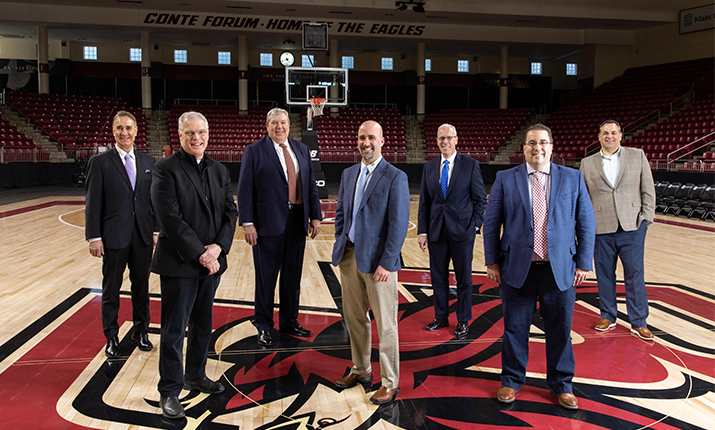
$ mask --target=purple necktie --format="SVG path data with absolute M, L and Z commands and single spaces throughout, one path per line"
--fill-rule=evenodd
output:
M 125 168 L 127 173 L 133 190 L 135 189 L 136 176 L 135 174 L 133 162 L 131 156 L 127 153 L 125 156 Z

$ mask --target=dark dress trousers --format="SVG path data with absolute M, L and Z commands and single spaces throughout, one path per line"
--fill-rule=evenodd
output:
M 429 251 L 430 271 L 436 320 L 447 320 L 449 312 L 449 261 L 452 260 L 457 284 L 457 320 L 465 323 L 471 319 L 472 273 L 473 248 L 477 229 L 481 227 L 486 201 L 486 193 L 478 161 L 457 153 L 455 157 L 453 169 L 446 196 L 443 196 L 440 181 L 440 171 L 441 157 L 437 157 L 425 164 L 423 171 L 418 214 L 418 234 L 427 234 Z
M 201 381 L 205 375 L 205 369 L 212 330 L 212 311 L 214 295 L 222 273 L 227 269 L 226 256 L 232 245 L 238 212 L 233 198 L 230 175 L 226 167 L 205 155 L 198 166 L 195 157 L 181 150 L 155 164 L 151 196 L 160 228 L 160 233 L 151 269 L 161 277 L 162 314 L 161 318 L 160 371 L 159 392 L 165 396 L 178 396 L 183 386 L 183 375 L 192 380 Z M 220 270 L 212 276 L 199 262 L 199 258 L 205 251 L 205 245 L 216 244 L 223 249 L 219 258 Z M 184 373 L 182 355 L 183 343 L 187 322 L 189 327 L 187 341 L 186 368 Z
M 308 146 L 292 138 L 287 140 L 299 163 L 298 179 L 303 201 L 302 205 L 289 205 L 287 180 L 271 138 L 267 136 L 246 147 L 242 160 L 237 190 L 240 225 L 250 221 L 257 230 L 258 240 L 252 250 L 255 270 L 255 324 L 258 330 L 270 330 L 273 326 L 273 310 L 275 286 L 280 271 L 279 296 L 279 327 L 288 327 L 298 316 L 301 278 L 306 237 L 309 231 L 309 222 L 313 219 L 322 220 L 318 192 Z
M 158 230 L 154 216 L 150 199 L 150 189 L 152 181 L 152 169 L 155 162 L 154 158 L 135 149 L 136 171 L 135 189 L 133 191 L 126 170 L 115 147 L 90 158 L 87 171 L 85 217 L 85 235 L 87 240 L 101 237 L 104 249 L 102 291 L 102 319 L 104 335 L 108 340 L 118 334 L 119 293 L 125 269 L 128 265 L 130 271 L 131 293 L 134 330 L 145 331 L 148 327 L 150 319 L 148 285 L 153 244 L 153 232 Z

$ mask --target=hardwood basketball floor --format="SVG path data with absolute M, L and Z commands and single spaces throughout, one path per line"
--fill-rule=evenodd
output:
M 128 278 L 120 312 L 121 359 L 106 360 L 100 314 L 101 260 L 90 256 L 84 238 L 84 199 L 80 190 L 57 190 L 46 192 L 0 193 L 0 382 L 0 428 L 25 429 L 103 428 L 304 429 L 457 429 L 531 427 L 538 428 L 682 429 L 715 428 L 715 223 L 661 215 L 648 230 L 645 260 L 650 306 L 649 326 L 656 336 L 655 342 L 644 342 L 629 333 L 624 299 L 619 302 L 620 318 L 615 330 L 601 334 L 592 329 L 599 316 L 595 274 L 578 289 L 572 336 L 577 366 L 574 387 L 581 404 L 578 412 L 560 409 L 545 383 L 544 337 L 538 313 L 534 316 L 527 381 L 514 404 L 503 406 L 494 399 L 499 382 L 502 317 L 497 287 L 485 277 L 481 237 L 475 241 L 473 270 L 474 286 L 472 327 L 467 340 L 456 340 L 451 333 L 457 320 L 452 316 L 450 328 L 428 333 L 423 328 L 433 317 L 427 254 L 419 250 L 416 237 L 417 196 L 413 196 L 410 228 L 402 251 L 406 267 L 399 273 L 400 295 L 401 392 L 396 403 L 379 408 L 369 402 L 370 393 L 380 387 L 376 349 L 373 356 L 374 386 L 340 390 L 333 385 L 351 366 L 349 345 L 341 314 L 339 274 L 329 262 L 332 249 L 334 200 L 322 201 L 326 219 L 319 237 L 307 241 L 301 293 L 301 322 L 314 336 L 305 340 L 274 332 L 275 348 L 263 351 L 256 346 L 256 329 L 251 325 L 254 275 L 251 251 L 238 228 L 226 271 L 216 295 L 212 349 L 207 370 L 209 377 L 221 379 L 228 389 L 221 395 L 208 396 L 182 391 L 188 418 L 174 422 L 162 420 L 158 402 L 158 348 L 146 353 L 134 348 L 127 334 L 132 325 Z M 160 280 L 153 274 L 150 283 L 152 322 L 149 339 L 159 345 Z

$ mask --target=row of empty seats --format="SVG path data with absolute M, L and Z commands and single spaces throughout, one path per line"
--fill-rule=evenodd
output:
M 663 181 L 655 183 L 656 199 L 656 213 L 668 214 L 676 216 L 687 216 L 688 218 L 711 219 L 715 221 L 715 185 L 686 183 L 674 182 Z

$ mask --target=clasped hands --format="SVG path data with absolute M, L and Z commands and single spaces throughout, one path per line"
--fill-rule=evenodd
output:
M 220 268 L 220 263 L 218 262 L 218 258 L 220 255 L 222 250 L 218 245 L 214 244 L 210 244 L 205 246 L 206 251 L 201 255 L 198 262 L 209 270 L 209 274 L 212 275 L 218 272 Z

